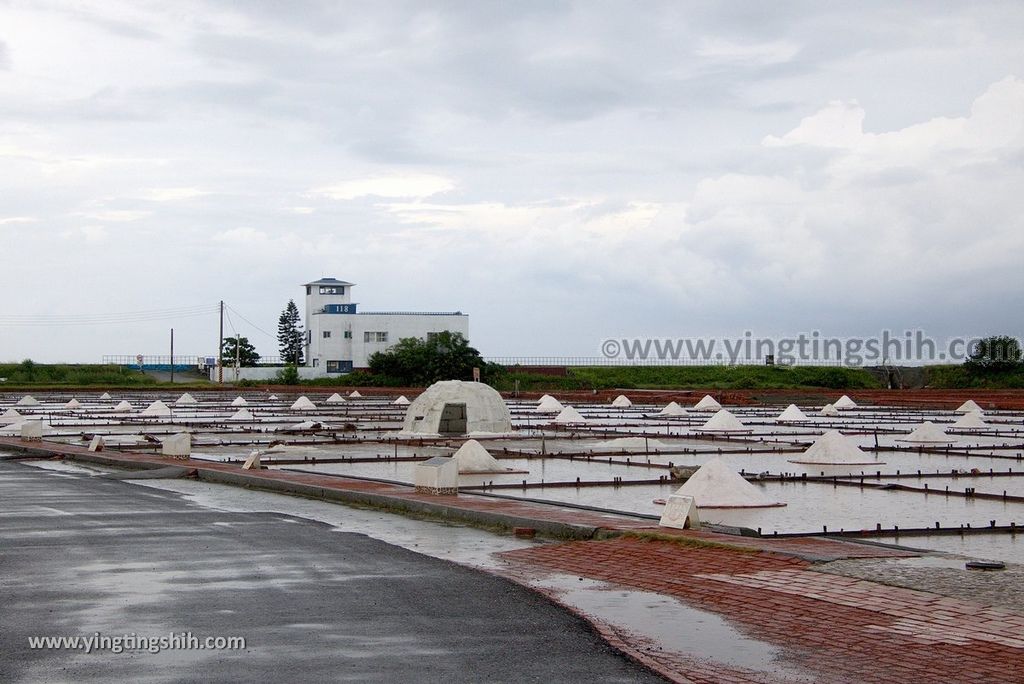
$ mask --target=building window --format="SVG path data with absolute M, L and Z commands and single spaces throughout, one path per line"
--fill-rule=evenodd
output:
M 319 365 L 319 360 L 318 358 L 314 358 L 313 361 L 313 367 L 318 367 Z
M 352 331 L 350 330 L 345 330 L 343 334 L 344 339 L 352 339 Z
M 364 343 L 369 343 L 373 342 L 380 343 L 386 343 L 388 340 L 388 332 L 376 332 L 366 331 L 364 334 Z
M 326 363 L 326 373 L 350 373 L 353 369 L 353 361 L 329 360 Z
M 322 336 L 325 340 L 326 339 L 331 337 L 331 331 L 326 330 L 322 332 Z
M 322 295 L 345 295 L 345 290 L 344 286 L 321 286 L 319 289 L 319 293 Z
M 312 290 L 311 286 L 306 286 L 306 296 L 311 295 L 312 291 Z

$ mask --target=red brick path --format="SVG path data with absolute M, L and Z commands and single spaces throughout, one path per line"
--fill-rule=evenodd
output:
M 793 654 L 795 664 L 813 672 L 817 682 L 1024 682 L 1024 616 L 958 599 L 817 572 L 803 560 L 765 552 L 739 552 L 727 549 L 690 547 L 670 542 L 617 539 L 546 545 L 502 554 L 513 573 L 544 568 L 674 597 L 701 609 L 718 613 L 750 637 L 773 643 Z M 695 669 L 683 662 L 662 664 L 673 669 L 679 681 L 764 681 L 762 676 L 700 666 Z

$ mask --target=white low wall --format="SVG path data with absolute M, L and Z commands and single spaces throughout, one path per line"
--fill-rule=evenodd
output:
M 232 367 L 225 367 L 223 371 L 223 383 L 234 383 L 242 380 L 265 381 L 273 381 L 278 374 L 282 371 L 284 367 L 245 367 L 236 369 Z M 301 366 L 297 368 L 299 378 L 304 380 L 328 377 L 323 367 L 309 367 Z M 210 367 L 209 372 L 210 381 L 218 382 L 218 371 L 216 367 Z M 338 374 L 332 375 L 339 378 Z

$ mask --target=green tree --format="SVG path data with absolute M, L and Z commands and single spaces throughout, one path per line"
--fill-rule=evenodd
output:
M 385 351 L 374 353 L 368 360 L 370 370 L 392 384 L 415 386 L 425 386 L 441 380 L 471 380 L 473 367 L 484 369 L 485 365 L 479 353 L 461 333 L 454 333 L 445 331 L 425 338 L 405 338 Z
M 259 364 L 260 357 L 255 348 L 246 337 L 230 337 L 223 340 L 222 352 L 225 366 L 229 367 L 234 365 L 237 357 L 240 367 L 253 367 Z
M 963 364 L 969 372 L 996 373 L 1010 371 L 1020 368 L 1022 356 L 1021 344 L 1017 339 L 1010 336 L 1002 335 L 987 337 L 978 341 L 970 352 L 968 359 Z
M 277 338 L 279 343 L 280 356 L 286 364 L 298 366 L 303 364 L 303 348 L 304 344 L 302 328 L 298 308 L 291 298 L 279 317 Z

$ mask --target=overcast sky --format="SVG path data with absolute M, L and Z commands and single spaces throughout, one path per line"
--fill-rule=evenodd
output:
M 218 299 L 269 334 L 290 297 L 302 306 L 301 284 L 327 275 L 358 283 L 354 296 L 364 310 L 459 310 L 470 313 L 471 340 L 486 355 L 599 355 L 599 342 L 610 336 L 783 335 L 815 330 L 834 335 L 874 335 L 882 329 L 922 328 L 935 335 L 1024 333 L 1024 2 L 506 2 L 0 1 L 0 360 L 99 361 L 104 354 L 164 353 L 173 326 L 178 353 L 215 353 Z M 249 337 L 264 355 L 277 355 L 277 341 L 234 315 L 227 327 Z

